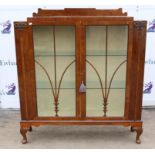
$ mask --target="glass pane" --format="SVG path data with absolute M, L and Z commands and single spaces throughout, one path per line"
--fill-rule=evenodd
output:
M 96 117 L 94 116 L 98 117 L 103 116 L 103 105 L 102 98 L 102 94 L 100 89 L 87 89 L 86 92 L 86 115 L 88 116 L 92 116 Z
M 38 116 L 52 116 L 50 117 L 59 116 L 61 117 L 66 116 L 75 116 L 76 111 L 75 106 L 76 108 L 75 97 L 75 28 L 72 26 L 34 26 L 33 29 L 34 51 L 35 61 L 36 87 Z
M 86 58 L 87 62 L 86 67 L 86 85 L 87 89 L 86 94 L 86 116 L 99 116 L 103 117 L 112 116 L 123 116 L 124 114 L 125 99 L 126 79 L 126 68 L 127 50 L 128 30 L 128 26 L 86 26 Z

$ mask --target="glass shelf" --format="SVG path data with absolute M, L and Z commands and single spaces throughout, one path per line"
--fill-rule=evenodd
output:
M 85 88 L 89 90 L 90 89 L 101 89 L 101 87 L 99 88 L 90 88 L 87 87 Z M 110 88 L 110 90 L 113 89 L 126 89 L 124 88 Z M 104 89 L 105 89 L 105 88 L 104 87 Z
M 107 56 L 127 56 L 127 50 L 108 50 L 107 53 L 108 53 Z M 87 52 L 86 56 L 106 56 L 106 51 L 96 50 L 90 51 L 92 50 L 87 50 Z
M 108 54 L 107 56 L 127 56 L 127 51 L 125 50 L 112 50 L 107 52 Z M 87 51 L 86 57 L 87 56 L 106 56 L 106 53 L 105 51 L 94 50 L 92 51 Z M 35 57 L 45 57 L 54 56 L 54 52 L 52 51 L 50 52 L 49 50 L 48 52 L 44 51 L 38 51 L 36 52 L 35 53 Z M 58 51 L 56 52 L 56 56 L 75 56 L 75 51 L 69 51 L 65 50 L 67 51 Z
M 111 85 L 111 88 L 109 89 L 125 89 L 125 83 L 122 81 L 113 81 Z M 99 83 L 100 82 L 93 81 L 89 81 L 89 83 L 87 83 L 86 88 L 87 89 L 101 89 L 101 87 Z M 74 82 L 68 81 L 70 82 L 63 82 L 61 85 L 60 89 L 75 89 L 75 85 Z M 48 82 L 38 81 L 37 85 L 37 89 L 51 89 L 51 87 L 49 83 Z M 108 82 L 109 84 L 109 81 Z
M 70 82 L 62 82 L 61 85 L 60 89 L 75 89 L 75 82 L 68 81 Z M 49 83 L 49 82 L 42 81 L 38 81 L 37 84 L 37 89 L 51 89 L 51 87 Z M 54 88 L 54 84 L 53 82 L 53 86 Z M 58 86 L 58 85 L 57 84 L 57 86 Z
M 53 57 L 54 56 L 54 52 L 52 51 L 47 51 L 49 52 L 43 51 L 36 51 L 35 53 L 35 57 L 47 57 L 52 56 Z M 57 51 L 56 54 L 56 56 L 75 56 L 75 51 Z
M 113 81 L 111 85 L 111 88 L 109 89 L 125 89 L 126 87 L 124 81 Z M 89 81 L 88 83 L 87 81 L 86 88 L 89 89 L 101 89 L 100 83 L 97 81 Z M 107 81 L 108 85 L 106 86 L 109 87 L 109 85 L 110 81 Z M 103 87 L 104 89 L 104 84 Z

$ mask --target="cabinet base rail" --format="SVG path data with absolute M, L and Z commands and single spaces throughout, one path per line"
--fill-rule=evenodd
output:
M 32 132 L 32 126 L 36 126 L 37 127 L 43 125 L 114 125 L 123 126 L 127 127 L 130 126 L 130 131 L 133 132 L 135 131 L 136 133 L 136 143 L 139 144 L 141 143 L 140 137 L 143 131 L 142 124 L 144 123 L 141 121 L 132 121 L 124 120 L 116 121 L 109 120 L 111 121 L 103 120 L 98 120 L 100 121 L 92 120 L 73 120 L 65 121 L 67 120 L 58 121 L 54 120 L 46 121 L 42 120 L 44 121 L 38 120 L 40 121 L 32 120 L 26 121 L 24 120 L 20 122 L 20 132 L 23 138 L 22 140 L 22 144 L 26 144 L 28 142 L 27 137 L 26 135 L 28 131 Z

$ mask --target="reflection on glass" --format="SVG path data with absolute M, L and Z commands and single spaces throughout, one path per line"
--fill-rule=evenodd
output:
M 126 68 L 127 50 L 128 28 L 127 26 L 114 26 L 87 26 L 86 29 L 86 85 L 87 89 L 86 94 L 86 116 L 98 116 L 102 117 L 119 116 L 123 116 L 124 114 L 125 99 L 126 79 Z
M 55 117 L 62 116 L 75 116 L 75 59 L 75 30 L 73 26 L 34 26 L 33 29 L 34 51 L 35 61 L 36 83 L 37 103 L 38 116 L 57 116 Z

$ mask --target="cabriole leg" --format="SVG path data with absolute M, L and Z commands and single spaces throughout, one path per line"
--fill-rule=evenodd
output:
M 26 134 L 29 129 L 29 127 L 21 127 L 20 132 L 23 137 L 22 144 L 26 144 L 27 142 L 27 138 Z
M 134 129 L 133 128 L 135 127 L 131 126 L 130 131 L 133 132 L 134 132 Z
M 137 135 L 136 136 L 136 143 L 139 144 L 141 143 L 140 137 L 143 131 L 143 128 L 141 127 L 132 127 L 132 131 L 136 131 Z
M 32 126 L 29 127 L 29 132 L 32 132 Z

